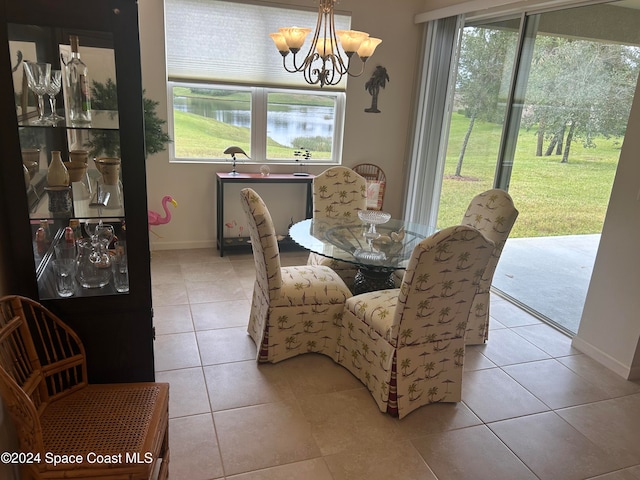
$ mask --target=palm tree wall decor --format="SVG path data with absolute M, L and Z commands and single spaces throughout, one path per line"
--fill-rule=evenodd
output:
M 377 108 L 378 100 L 378 96 L 381 88 L 384 89 L 388 80 L 389 82 L 389 76 L 385 67 L 378 65 L 369 80 L 365 84 L 365 88 L 372 97 L 372 102 L 370 107 L 365 109 L 365 112 L 372 113 L 378 113 L 382 112 Z

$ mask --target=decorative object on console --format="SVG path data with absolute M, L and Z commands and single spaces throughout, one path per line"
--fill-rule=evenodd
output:
M 269 34 L 283 58 L 283 66 L 287 72 L 293 73 L 302 72 L 307 83 L 313 85 L 320 84 L 320 87 L 338 84 L 345 74 L 356 77 L 363 73 L 365 64 L 382 40 L 371 37 L 365 32 L 350 30 L 335 30 L 334 7 L 337 0 L 318 0 L 318 16 L 315 30 L 309 50 L 299 65 L 296 60 L 296 56 L 302 47 L 307 36 L 311 32 L 310 28 L 291 27 L 287 28 L 279 28 L 279 32 Z M 354 73 L 351 69 L 351 59 L 356 53 L 362 62 L 362 67 L 359 73 Z M 286 58 L 290 52 L 294 53 L 291 67 L 287 67 Z
M 311 157 L 311 152 L 306 148 L 303 147 L 299 150 L 294 150 L 294 156 L 299 158 L 295 158 L 296 164 L 296 171 L 293 175 L 308 175 L 307 170 L 307 164 Z M 300 158 L 304 159 L 304 162 L 300 162 Z
M 388 80 L 389 82 L 389 76 L 385 67 L 377 66 L 376 69 L 369 80 L 365 84 L 365 88 L 372 97 L 372 102 L 370 107 L 365 109 L 365 112 L 370 113 L 378 113 L 382 112 L 378 108 L 378 97 L 380 89 L 384 89 Z
M 160 237 L 159 235 L 152 231 L 150 227 L 153 225 L 159 225 L 168 224 L 171 219 L 171 213 L 168 207 L 169 202 L 175 206 L 173 207 L 178 207 L 177 201 L 168 195 L 163 197 L 162 202 L 162 207 L 164 211 L 164 217 L 159 213 L 155 211 L 149 210 L 148 213 L 148 218 L 149 230 L 157 236 Z
M 232 171 L 228 173 L 231 175 L 238 175 L 238 172 L 236 170 L 236 162 L 237 164 L 236 154 L 241 154 L 245 155 L 249 159 L 250 159 L 243 149 L 237 146 L 231 146 L 224 150 L 224 154 L 230 154 L 232 159 Z

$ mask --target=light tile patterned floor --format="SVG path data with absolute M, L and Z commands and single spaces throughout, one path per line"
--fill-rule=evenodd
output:
M 498 297 L 493 297 L 490 339 L 486 345 L 467 348 L 462 403 L 426 405 L 400 421 L 380 412 L 368 392 L 351 374 L 322 355 L 307 354 L 273 365 L 256 365 L 255 346 L 245 332 L 255 269 L 251 255 L 233 254 L 220 258 L 214 249 L 152 252 L 153 299 L 157 337 L 155 347 L 157 380 L 171 382 L 170 426 L 171 480 L 444 480 L 597 479 L 608 480 L 640 480 L 640 382 L 625 381 L 571 347 L 569 338 Z M 306 254 L 284 253 L 282 262 L 289 265 L 306 263 Z

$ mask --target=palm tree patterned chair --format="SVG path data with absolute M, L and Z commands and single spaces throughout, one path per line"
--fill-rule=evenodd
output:
M 484 344 L 488 339 L 490 311 L 490 289 L 495 271 L 504 246 L 519 213 L 515 207 L 512 198 L 506 191 L 499 189 L 492 189 L 479 194 L 472 199 L 463 217 L 461 224 L 471 226 L 482 232 L 484 236 L 493 241 L 495 245 L 493 253 L 478 287 L 478 291 L 473 301 L 467 325 L 466 345 Z
M 341 218 L 347 220 L 351 219 L 358 220 L 358 211 L 367 209 L 367 181 L 348 167 L 336 166 L 326 170 L 313 179 L 313 219 L 324 218 Z M 344 281 L 347 286 L 352 289 L 357 270 L 357 266 L 348 262 L 340 261 L 314 253 L 310 253 L 307 265 L 324 265 L 329 267 L 337 273 Z
M 487 239 L 476 229 L 466 226 L 454 226 L 440 231 L 422 241 L 414 248 L 400 288 L 366 293 L 351 297 L 346 303 L 339 343 L 338 362 L 350 371 L 369 389 L 380 410 L 401 418 L 423 405 L 438 402 L 457 402 L 461 400 L 463 367 L 465 350 L 464 338 L 470 309 L 480 280 L 494 247 L 493 241 Z
M 270 214 L 263 200 L 253 189 L 246 188 L 241 191 L 241 203 L 247 217 L 256 271 L 256 280 L 254 285 L 248 331 L 258 349 L 257 358 L 259 362 L 276 362 L 307 352 L 323 353 L 335 361 L 337 357 L 337 342 L 344 304 L 351 293 L 340 277 L 327 266 L 311 265 L 282 267 L 275 230 Z
M 169 475 L 169 384 L 150 382 L 110 384 L 88 384 L 85 350 L 77 334 L 59 318 L 39 303 L 21 296 L 6 296 L 0 299 L 0 395 L 14 423 L 21 451 L 34 457 L 20 466 L 22 480 L 43 479 L 147 479 L 152 478 L 167 479 Z M 62 462 L 55 465 L 53 454 L 81 459 L 76 463 Z M 107 456 L 113 463 L 99 461 L 98 454 Z M 136 461 L 136 454 L 140 455 L 140 462 Z

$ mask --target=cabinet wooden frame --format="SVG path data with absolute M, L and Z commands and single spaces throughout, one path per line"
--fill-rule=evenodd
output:
M 0 0 L 2 11 L 0 27 L 0 101 L 3 123 L 0 134 L 4 157 L 0 160 L 0 222 L 3 239 L 0 249 L 0 262 L 5 270 L 3 283 L 6 293 L 23 295 L 39 301 L 27 196 L 22 168 L 19 123 L 10 65 L 16 64 L 9 51 L 9 24 L 26 33 L 34 25 L 50 33 L 51 42 L 67 42 L 70 32 L 80 32 L 81 37 L 95 46 L 105 46 L 105 39 L 111 38 L 115 60 L 123 186 L 131 292 L 123 295 L 83 296 L 40 301 L 49 309 L 66 320 L 79 335 L 86 347 L 90 381 L 95 382 L 154 381 L 153 340 L 149 240 L 147 217 L 144 122 L 137 5 L 136 0 L 66 0 L 62 3 L 43 0 Z M 49 131 L 54 137 L 51 144 L 65 148 L 65 131 Z M 58 50 L 58 43 L 43 46 L 48 61 L 56 62 L 54 57 L 47 57 Z

